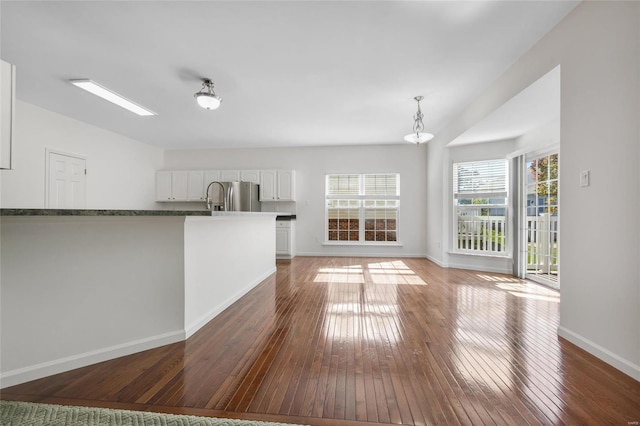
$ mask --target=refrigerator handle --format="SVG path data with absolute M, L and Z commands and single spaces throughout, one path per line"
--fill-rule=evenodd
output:
M 228 205 L 227 211 L 233 211 L 235 210 L 235 206 L 233 206 L 233 199 L 234 189 L 232 185 L 229 185 L 229 190 L 227 195 L 228 199 L 227 207 Z

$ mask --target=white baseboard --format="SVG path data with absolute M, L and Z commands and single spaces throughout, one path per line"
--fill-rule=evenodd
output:
M 507 268 L 494 267 L 490 266 L 476 266 L 463 263 L 450 263 L 445 267 L 450 268 L 468 270 L 474 271 L 495 273 L 512 275 L 513 271 L 511 267 Z
M 504 274 L 512 274 L 512 265 L 506 265 L 505 267 L 479 266 L 470 265 L 466 263 L 445 263 L 425 253 L 404 253 L 400 254 L 378 253 L 360 253 L 356 252 L 346 253 L 309 252 L 299 252 L 295 255 L 303 257 L 378 257 L 382 258 L 395 257 L 418 258 L 425 258 L 433 262 L 437 265 L 443 268 L 452 268 Z
M 308 257 L 366 257 L 395 258 L 424 258 L 426 255 L 423 253 L 418 254 L 414 253 L 403 253 L 399 254 L 381 253 L 360 253 L 356 252 L 344 253 L 313 252 L 312 252 L 297 252 L 295 256 Z
M 232 304 L 257 285 L 277 271 L 275 267 L 261 277 L 243 288 L 231 297 L 196 321 L 191 324 L 183 330 L 175 331 L 91 351 L 18 369 L 0 373 L 0 389 L 34 380 L 124 356 L 185 340 L 197 331 L 208 322 Z
M 4 388 L 82 367 L 128 355 L 185 340 L 185 334 L 183 330 L 179 330 L 108 347 L 103 348 L 67 357 L 9 371 L 0 374 L 0 388 Z
M 277 271 L 275 266 L 270 270 L 257 279 L 247 285 L 230 297 L 190 324 L 185 326 L 185 338 L 188 338 L 197 332 L 201 328 L 218 315 L 259 284 Z
M 276 255 L 276 259 L 283 260 L 290 260 L 294 258 L 296 256 L 294 255 Z
M 564 327 L 560 326 L 557 331 L 558 335 L 586 351 L 636 380 L 640 381 L 640 365 L 635 364 L 629 360 L 625 359 L 603 347 Z
M 440 260 L 437 259 L 432 256 L 427 254 L 424 257 L 437 265 L 443 268 L 447 268 L 449 267 L 448 264 L 445 263 Z

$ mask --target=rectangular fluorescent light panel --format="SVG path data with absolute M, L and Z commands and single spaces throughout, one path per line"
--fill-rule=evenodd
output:
M 117 105 L 141 116 L 146 116 L 157 115 L 156 113 L 145 108 L 100 85 L 89 79 L 81 79 L 77 80 L 70 80 L 70 83 L 91 93 Z

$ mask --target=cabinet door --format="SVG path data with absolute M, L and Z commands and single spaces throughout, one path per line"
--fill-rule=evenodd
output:
M 188 171 L 188 190 L 187 197 L 189 201 L 199 201 L 204 200 L 204 171 Z
M 172 174 L 172 201 L 188 201 L 188 171 L 173 171 Z
M 274 201 L 276 198 L 276 176 L 277 174 L 275 170 L 264 170 L 260 172 L 260 186 L 259 190 L 260 194 L 260 201 Z
M 276 254 L 285 255 L 290 255 L 290 246 L 289 241 L 290 243 L 289 232 L 290 232 L 289 228 L 282 228 L 276 227 Z
M 218 170 L 210 170 L 204 172 L 204 187 L 206 191 L 206 188 L 211 182 L 216 181 L 220 181 L 220 171 Z
M 295 170 L 278 170 L 277 177 L 277 183 L 276 194 L 277 200 L 282 201 L 295 201 Z
M 168 171 L 160 171 L 156 173 L 156 201 L 171 201 L 172 195 L 172 172 Z
M 257 170 L 243 170 L 241 171 L 240 172 L 240 180 L 246 182 L 251 182 L 257 184 L 261 183 L 260 182 L 259 178 L 260 174 L 261 173 Z
M 220 171 L 220 180 L 225 182 L 230 181 L 228 182 L 235 181 L 240 181 L 240 171 L 236 170 L 224 170 Z

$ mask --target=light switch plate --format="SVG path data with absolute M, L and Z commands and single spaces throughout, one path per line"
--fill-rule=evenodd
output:
M 582 171 L 580 174 L 580 186 L 583 187 L 588 187 L 590 184 L 590 172 L 588 171 Z

